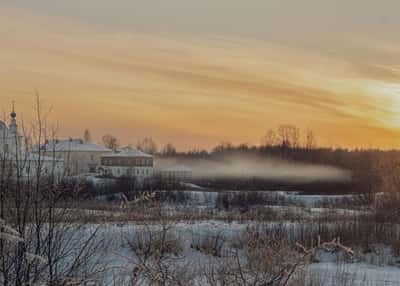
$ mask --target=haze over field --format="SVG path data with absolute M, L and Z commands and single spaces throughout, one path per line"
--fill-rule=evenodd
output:
M 20 117 L 30 118 L 34 89 L 38 90 L 45 101 L 54 107 L 53 120 L 60 122 L 60 136 L 81 136 L 87 127 L 98 140 L 104 133 L 112 133 L 124 143 L 134 142 L 145 136 L 152 136 L 161 144 L 171 141 L 179 148 L 201 147 L 208 148 L 222 141 L 257 143 L 268 128 L 273 128 L 280 124 L 291 124 L 315 130 L 320 145 L 357 147 L 399 147 L 399 142 L 393 139 L 399 135 L 400 121 L 400 39 L 398 34 L 400 2 L 396 0 L 350 0 L 324 1 L 254 0 L 250 1 L 222 0 L 189 1 L 185 0 L 155 1 L 122 0 L 118 1 L 95 0 L 79 1 L 22 0 L 10 1 L 0 0 L 0 80 L 1 108 L 8 113 L 12 99 L 16 99 Z
M 283 160 L 273 159 L 262 159 L 252 156 L 228 156 L 221 160 L 217 161 L 209 160 L 196 160 L 184 159 L 180 160 L 166 159 L 158 159 L 158 163 L 165 166 L 171 165 L 174 166 L 182 164 L 191 168 L 193 174 L 196 178 L 213 179 L 219 179 L 223 178 L 234 179 L 242 179 L 254 178 L 274 181 L 298 183 L 323 182 L 349 182 L 351 179 L 351 172 L 346 170 L 335 167 L 314 164 L 296 163 Z

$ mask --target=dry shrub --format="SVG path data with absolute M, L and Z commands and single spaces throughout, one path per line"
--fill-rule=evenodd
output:
M 236 239 L 231 242 L 232 250 L 222 263 L 224 264 L 218 269 L 224 270 L 218 272 L 217 278 L 220 283 L 211 285 L 254 285 L 258 286 L 265 285 L 278 286 L 283 285 L 300 286 L 299 281 L 304 281 L 304 274 L 302 271 L 303 266 L 307 261 L 306 257 L 295 250 L 291 243 L 286 239 L 276 236 L 266 234 L 261 226 L 249 226 L 245 231 L 236 237 Z
M 224 234 L 222 232 L 218 232 L 215 234 L 210 234 L 200 235 L 202 234 L 196 235 L 192 235 L 192 239 L 191 248 L 201 252 L 207 255 L 208 255 L 216 257 L 220 257 L 222 256 L 222 252 L 226 241 Z
M 394 256 L 399 257 L 400 257 L 400 240 L 396 239 L 394 239 L 391 244 L 393 253 Z
M 164 256 L 168 254 L 172 254 L 177 256 L 183 251 L 182 244 L 175 234 L 170 228 L 163 228 L 160 230 L 155 230 L 147 229 L 140 231 L 136 232 L 134 238 L 127 241 L 130 248 L 135 254 L 135 255 L 146 259 L 150 258 L 157 259 Z
M 392 192 L 390 193 L 386 193 L 380 196 L 375 204 L 374 211 L 375 221 L 383 223 L 399 223 L 400 205 L 400 193 L 396 192 Z
M 249 227 L 247 230 L 242 241 L 244 252 L 248 263 L 248 267 L 253 270 L 257 270 L 261 267 L 262 271 L 270 273 L 275 273 L 280 271 L 289 272 L 301 261 L 304 256 L 298 253 L 286 239 L 276 237 L 267 235 L 261 232 L 255 227 Z

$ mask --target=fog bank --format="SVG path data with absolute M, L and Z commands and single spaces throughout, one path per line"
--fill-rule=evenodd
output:
M 194 178 L 254 178 L 278 181 L 297 182 L 305 183 L 317 181 L 336 182 L 350 181 L 351 177 L 351 172 L 346 170 L 330 166 L 312 164 L 298 163 L 275 159 L 264 159 L 239 156 L 230 156 L 219 160 L 189 159 L 162 159 L 158 160 L 160 166 L 182 165 L 192 168 Z

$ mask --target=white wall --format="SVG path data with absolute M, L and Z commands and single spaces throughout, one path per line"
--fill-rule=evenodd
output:
M 153 175 L 153 167 L 132 167 L 112 166 L 101 166 L 101 168 L 107 172 L 110 175 L 117 178 L 127 176 L 136 178 L 140 180 L 152 177 Z
M 91 172 L 95 172 L 97 168 L 101 165 L 101 156 L 107 154 L 112 153 L 105 151 L 58 151 L 54 153 L 55 157 L 63 160 L 65 165 L 66 172 L 70 175 L 76 175 Z M 43 155 L 52 156 L 52 151 L 48 151 Z

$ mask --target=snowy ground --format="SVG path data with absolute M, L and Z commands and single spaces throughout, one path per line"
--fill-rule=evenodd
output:
M 318 285 L 336 286 L 337 285 L 362 286 L 396 286 L 400 285 L 400 270 L 398 267 L 384 266 L 386 267 L 372 265 L 361 263 L 346 264 L 326 263 L 317 263 L 309 265 L 310 276 L 313 280 L 318 282 Z
M 363 285 L 367 286 L 388 285 L 400 285 L 400 267 L 386 265 L 382 266 L 369 264 L 363 262 L 347 263 L 322 262 L 312 264 L 307 267 L 308 277 L 314 281 L 315 285 L 324 285 L 328 286 L 343 285 Z M 209 257 L 191 248 L 190 245 L 197 239 L 206 234 L 212 235 L 221 234 L 228 240 L 232 241 L 242 231 L 250 224 L 236 223 L 226 223 L 215 221 L 191 223 L 181 223 L 175 224 L 173 228 L 176 237 L 179 237 L 183 247 L 183 252 L 180 256 L 185 263 L 189 262 L 194 268 L 202 264 L 209 263 Z M 100 238 L 108 242 L 108 246 L 105 250 L 104 257 L 116 270 L 119 267 L 129 268 L 134 256 L 126 242 L 144 229 L 156 229 L 160 227 L 156 225 L 151 226 L 134 224 L 107 224 L 101 226 Z M 87 229 L 92 229 L 97 226 L 90 227 Z
M 308 278 L 313 281 L 315 286 L 324 285 L 329 286 L 344 285 L 348 286 L 355 285 L 375 286 L 380 285 L 400 285 L 400 268 L 396 265 L 400 264 L 400 258 L 393 256 L 391 252 L 383 251 L 386 246 L 379 246 L 380 254 L 366 254 L 363 258 L 351 263 L 323 261 L 307 266 Z M 303 195 L 297 192 L 269 191 L 260 191 L 259 194 L 266 197 L 272 203 L 261 207 L 269 208 L 282 215 L 293 213 L 295 217 L 309 219 L 317 218 L 330 212 L 353 218 L 358 215 L 362 215 L 367 212 L 359 210 L 358 206 L 353 209 L 349 203 L 356 198 L 351 195 L 323 196 L 317 195 Z M 200 221 L 180 222 L 173 224 L 173 232 L 183 246 L 183 251 L 180 255 L 183 261 L 189 261 L 192 266 L 209 263 L 209 258 L 190 247 L 192 243 L 205 235 L 221 235 L 232 242 L 247 226 L 257 223 L 253 221 L 225 222 L 214 220 L 204 220 Z M 157 223 L 137 222 L 115 224 L 107 223 L 101 226 L 100 237 L 110 244 L 105 249 L 104 256 L 116 269 L 122 266 L 129 268 L 130 259 L 134 255 L 127 245 L 127 240 L 132 238 L 143 229 L 156 228 L 160 227 Z M 215 209 L 219 193 L 199 190 L 185 191 L 185 193 L 190 199 L 181 205 L 168 204 L 164 206 L 165 210 L 173 212 L 180 208 L 203 209 Z M 311 222 L 272 221 L 265 223 L 272 228 L 278 225 L 285 231 L 295 236 L 299 230 L 306 227 L 319 228 Z M 233 196 L 239 192 L 232 191 L 226 193 Z M 118 217 L 118 213 L 114 211 L 113 215 Z M 105 214 L 102 210 L 98 214 Z

